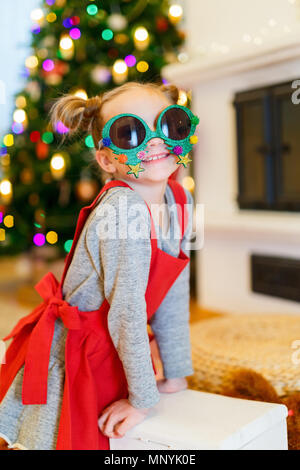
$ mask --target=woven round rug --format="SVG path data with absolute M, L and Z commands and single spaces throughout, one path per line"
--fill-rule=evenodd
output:
M 279 397 L 284 396 L 296 391 L 300 391 L 300 316 L 264 314 L 243 314 L 239 315 L 226 315 L 198 322 L 191 325 L 191 339 L 194 374 L 190 379 L 190 387 L 215 393 L 222 393 L 223 388 L 227 386 L 233 373 L 242 368 L 250 369 L 260 374 L 269 381 L 276 391 Z

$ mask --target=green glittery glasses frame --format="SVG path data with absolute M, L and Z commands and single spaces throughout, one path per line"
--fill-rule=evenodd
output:
M 189 108 L 179 105 L 170 105 L 163 110 L 158 116 L 156 130 L 152 131 L 144 120 L 139 116 L 132 114 L 119 114 L 110 119 L 105 125 L 102 132 L 102 138 L 99 142 L 99 149 L 103 146 L 111 149 L 119 162 L 126 164 L 130 169 L 126 174 L 134 174 L 137 179 L 139 174 L 145 168 L 141 167 L 142 160 L 146 155 L 145 149 L 149 140 L 153 138 L 158 137 L 164 140 L 169 152 L 176 155 L 179 159 L 177 164 L 182 164 L 185 168 L 190 161 L 187 154 L 191 151 L 193 145 L 197 143 L 198 139 L 194 134 L 196 127 L 199 123 L 199 119 Z M 180 138 L 183 134 L 185 138 Z

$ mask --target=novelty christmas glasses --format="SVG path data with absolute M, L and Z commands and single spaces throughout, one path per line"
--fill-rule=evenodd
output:
M 190 160 L 187 154 L 191 151 L 192 147 L 198 141 L 197 137 L 194 133 L 200 119 L 188 108 L 180 105 L 170 105 L 163 110 L 158 116 L 157 121 L 156 130 L 152 131 L 141 117 L 133 114 L 119 114 L 110 119 L 105 125 L 102 132 L 102 138 L 99 142 L 99 149 L 101 145 L 110 148 L 117 157 L 114 157 L 121 163 L 127 164 L 130 169 L 126 174 L 134 174 L 137 179 L 140 171 L 145 171 L 141 164 L 146 157 L 145 149 L 149 140 L 155 137 L 163 139 L 169 152 L 176 155 L 179 159 L 177 164 L 183 164 L 185 168 L 187 164 Z

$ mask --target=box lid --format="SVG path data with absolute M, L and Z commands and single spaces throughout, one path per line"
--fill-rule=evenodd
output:
M 157 443 L 173 449 L 192 449 L 196 450 L 223 449 L 239 449 L 264 432 L 286 418 L 288 411 L 285 405 L 233 398 L 215 394 L 190 390 L 185 390 L 180 392 L 167 394 L 161 394 L 161 400 L 150 412 L 146 419 L 129 431 L 123 439 L 133 438 Z M 118 443 L 121 444 L 121 438 Z

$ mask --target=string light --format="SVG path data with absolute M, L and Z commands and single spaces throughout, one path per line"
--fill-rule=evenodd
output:
M 143 73 L 147 71 L 149 68 L 149 64 L 145 61 L 139 61 L 136 66 L 136 68 L 139 72 Z
M 46 235 L 46 239 L 49 244 L 53 244 L 57 243 L 58 239 L 58 234 L 54 231 L 49 231 Z
M 88 99 L 88 96 L 85 90 L 81 89 L 78 89 L 74 94 L 75 96 L 83 99 L 86 100 Z
M 33 10 L 32 11 L 30 15 L 30 16 L 32 20 L 37 22 L 42 20 L 44 18 L 44 14 L 42 10 L 43 9 L 38 8 Z
M 34 235 L 33 239 L 33 243 L 37 246 L 43 246 L 45 243 L 45 235 L 41 233 L 38 233 Z
M 73 42 L 71 38 L 67 36 L 63 36 L 60 41 L 60 48 L 67 51 L 73 47 Z
M 98 11 L 98 7 L 95 5 L 88 5 L 86 9 L 88 14 L 92 16 L 96 15 Z
M 26 98 L 23 96 L 21 95 L 17 97 L 15 103 L 17 108 L 25 108 L 27 104 Z
M 69 32 L 70 37 L 75 40 L 79 39 L 81 36 L 81 32 L 79 28 L 72 28 Z
M 15 134 L 20 134 L 24 131 L 24 127 L 22 123 L 14 122 L 12 125 L 12 130 L 14 133 Z
M 112 39 L 114 35 L 112 30 L 108 29 L 104 29 L 106 30 L 103 30 L 101 35 L 104 40 L 108 41 Z
M 56 125 L 56 126 L 55 130 L 60 134 L 64 134 L 68 132 L 69 132 L 69 128 L 66 127 L 62 122 L 63 121 L 58 121 Z
M 94 143 L 93 139 L 91 135 L 87 136 L 85 139 L 85 143 L 88 148 L 94 148 Z
M 34 24 L 31 28 L 31 32 L 35 34 L 39 34 L 41 30 L 40 25 L 38 24 Z
M 65 163 L 63 156 L 59 154 L 56 154 L 52 157 L 51 162 L 51 168 L 55 170 L 60 170 L 64 167 Z
M 71 249 L 73 241 L 74 240 L 67 240 L 64 244 L 64 248 L 67 253 L 69 253 Z
M 0 229 L 0 241 L 5 241 L 5 229 L 1 228 Z
M 181 6 L 177 4 L 174 4 L 170 6 L 168 13 L 169 18 L 172 23 L 175 24 L 177 23 L 182 19 L 183 11 Z
M 4 225 L 8 228 L 10 228 L 14 226 L 14 217 L 12 215 L 8 215 L 6 216 L 5 216 L 3 221 Z
M 0 183 L 0 194 L 4 196 L 10 195 L 12 192 L 12 186 L 11 182 L 7 179 L 3 179 Z
M 45 71 L 49 72 L 53 70 L 55 66 L 54 61 L 50 59 L 46 59 L 43 63 L 42 66 Z
M 180 90 L 179 93 L 179 95 L 177 103 L 178 105 L 185 106 L 187 104 L 187 100 L 188 100 L 186 92 L 182 90 Z
M 38 58 L 35 56 L 30 56 L 26 59 L 25 63 L 26 67 L 31 68 L 29 69 L 33 69 L 37 67 L 38 63 Z
M 26 119 L 26 112 L 22 109 L 16 109 L 13 114 L 13 118 L 16 123 L 23 123 Z
M 47 144 L 49 144 L 53 142 L 54 138 L 54 136 L 52 132 L 47 132 L 43 133 L 42 137 L 42 141 Z
M 120 59 L 116 60 L 113 66 L 112 72 L 113 80 L 114 80 L 116 84 L 120 84 L 127 80 L 128 72 L 128 68 L 124 60 L 123 60 Z
M 68 60 L 72 59 L 74 52 L 74 45 L 73 41 L 68 34 L 63 34 L 61 37 L 59 45 L 60 49 L 60 52 L 63 59 Z
M 149 43 L 149 35 L 147 29 L 144 27 L 139 27 L 135 30 L 134 35 L 134 42 L 136 49 L 140 50 L 144 50 L 148 47 Z
M 126 56 L 124 60 L 127 66 L 130 67 L 134 66 L 136 63 L 136 59 L 134 55 L 129 55 L 127 56 Z
M 3 139 L 3 143 L 6 147 L 10 147 L 14 145 L 14 138 L 12 134 L 6 134 Z
M 193 191 L 195 187 L 195 183 L 194 179 L 190 176 L 185 176 L 182 181 L 182 184 L 184 188 L 192 192 Z
M 50 164 L 50 168 L 53 178 L 57 180 L 62 178 L 64 176 L 66 168 L 65 161 L 64 157 L 60 154 L 54 154 L 51 159 Z
M 57 16 L 54 12 L 50 12 L 46 17 L 46 20 L 50 23 L 52 23 L 56 21 L 57 17 Z
M 45 48 L 40 48 L 42 49 L 38 49 L 37 52 L 37 56 L 42 59 L 45 59 L 48 55 L 48 50 Z

